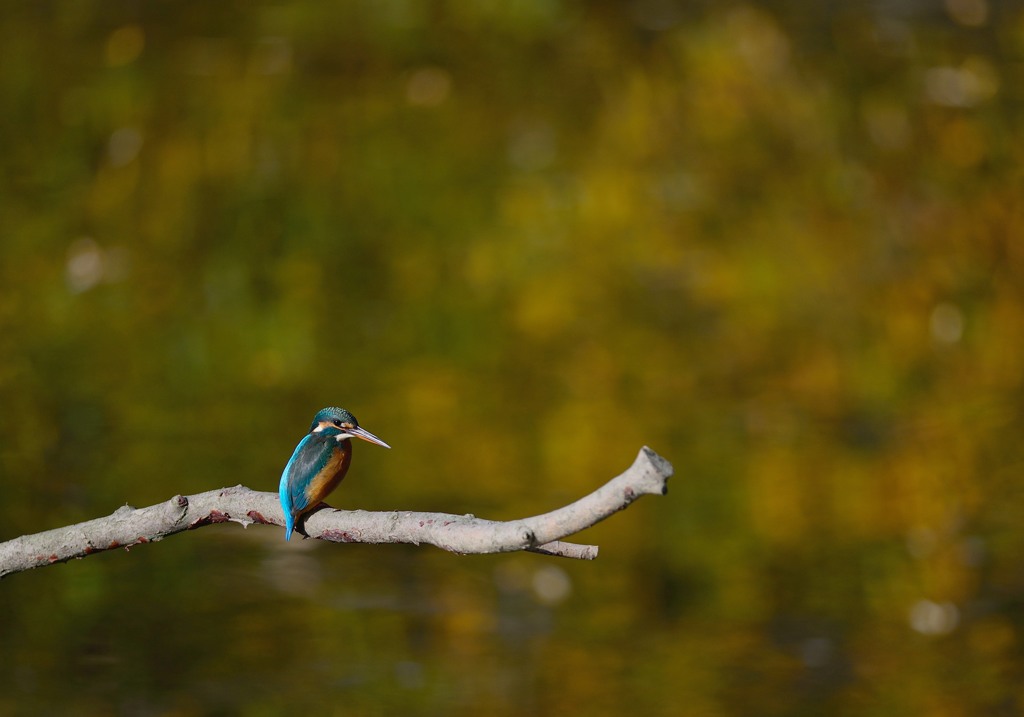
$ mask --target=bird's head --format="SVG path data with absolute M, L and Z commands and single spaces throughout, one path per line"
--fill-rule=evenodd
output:
M 387 448 L 391 447 L 371 433 L 360 427 L 355 417 L 347 410 L 335 407 L 327 407 L 317 413 L 311 425 L 310 432 L 328 437 L 332 437 L 341 442 L 355 437 Z

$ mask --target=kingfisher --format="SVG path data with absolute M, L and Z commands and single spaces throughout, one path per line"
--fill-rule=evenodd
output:
M 350 439 L 354 437 L 388 448 L 388 444 L 359 426 L 357 420 L 349 411 L 336 407 L 328 407 L 319 411 L 314 418 L 309 431 L 298 444 L 282 473 L 279 491 L 284 515 L 286 532 L 285 539 L 290 540 L 296 521 L 307 512 L 316 506 L 334 490 L 345 476 L 350 466 L 352 451 Z

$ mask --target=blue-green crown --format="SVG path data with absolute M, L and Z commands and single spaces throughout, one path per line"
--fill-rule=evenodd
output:
M 354 416 L 347 410 L 337 407 L 328 407 L 319 411 L 314 418 L 310 429 L 311 431 L 317 427 L 320 423 L 327 423 L 348 424 L 354 427 L 358 427 L 358 422 Z

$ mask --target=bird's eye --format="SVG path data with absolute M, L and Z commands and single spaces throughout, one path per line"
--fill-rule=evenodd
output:
M 341 427 L 342 423 L 340 419 L 334 419 L 333 422 L 334 425 L 338 427 Z

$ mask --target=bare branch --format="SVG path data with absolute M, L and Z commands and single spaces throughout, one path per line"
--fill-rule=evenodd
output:
M 402 511 L 373 512 L 336 510 L 325 505 L 307 516 L 302 526 L 309 537 L 336 542 L 429 544 L 458 554 L 482 554 L 525 550 L 549 555 L 588 560 L 596 559 L 598 547 L 568 543 L 560 540 L 593 525 L 629 505 L 641 495 L 665 495 L 672 468 L 668 462 L 645 446 L 629 469 L 590 494 L 569 505 L 542 515 L 510 521 L 489 521 L 472 516 Z M 158 541 L 170 535 L 211 524 L 231 521 L 247 526 L 254 523 L 280 525 L 284 524 L 277 494 L 253 491 L 241 485 L 186 497 L 179 495 L 163 503 L 140 509 L 124 506 L 109 516 L 0 543 L 0 578 L 29 569 L 83 557 L 106 550 Z

